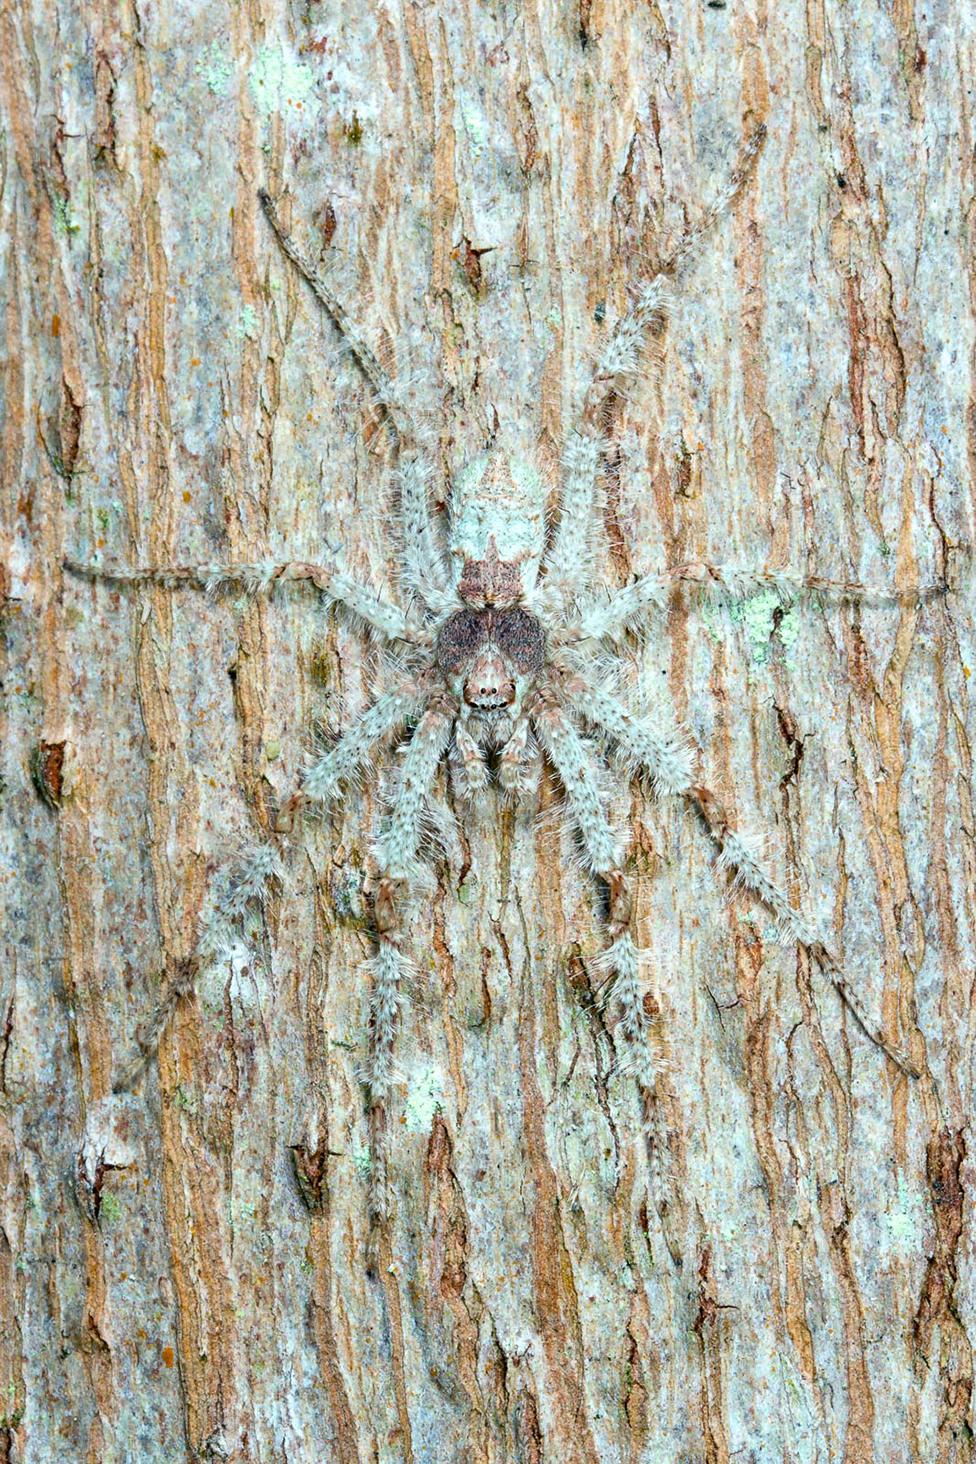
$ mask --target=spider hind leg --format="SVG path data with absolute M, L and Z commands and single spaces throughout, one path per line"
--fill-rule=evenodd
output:
M 441 760 L 448 750 L 457 708 L 445 697 L 430 702 L 402 753 L 400 771 L 387 822 L 377 841 L 376 854 L 381 873 L 375 903 L 376 950 L 371 963 L 373 981 L 370 1008 L 369 1058 L 366 1072 L 372 1152 L 368 1203 L 372 1229 L 385 1225 L 389 1216 L 388 1150 L 386 1145 L 387 1111 L 394 1078 L 393 1050 L 402 998 L 401 986 L 412 967 L 403 949 L 405 936 L 399 905 L 417 870 L 424 815 Z

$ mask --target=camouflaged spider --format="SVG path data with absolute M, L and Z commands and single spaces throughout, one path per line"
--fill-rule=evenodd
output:
M 655 276 L 641 286 L 598 362 L 563 458 L 557 524 L 548 532 L 548 488 L 532 462 L 492 449 L 459 471 L 450 484 L 447 542 L 442 546 L 429 506 L 428 489 L 434 470 L 411 429 L 397 385 L 364 342 L 332 290 L 292 242 L 266 192 L 260 200 L 278 241 L 344 336 L 396 435 L 399 454 L 399 503 L 403 537 L 402 585 L 413 604 L 406 610 L 331 564 L 289 563 L 153 568 L 123 574 L 71 563 L 81 573 L 117 580 L 233 584 L 264 592 L 279 582 L 305 580 L 396 648 L 402 674 L 312 766 L 278 817 L 283 832 L 304 806 L 328 803 L 385 741 L 409 729 L 390 810 L 375 847 L 380 874 L 376 897 L 368 1082 L 372 1118 L 380 1123 L 393 1079 L 394 1036 L 407 960 L 401 918 L 404 891 L 417 876 L 425 813 L 439 765 L 446 757 L 457 794 L 474 798 L 492 781 L 513 799 L 532 800 L 544 757 L 558 774 L 587 868 L 607 886 L 604 986 L 617 1018 L 614 1033 L 622 1063 L 650 1096 L 655 1075 L 631 921 L 631 897 L 620 840 L 611 825 L 600 790 L 602 750 L 615 755 L 625 778 L 642 772 L 659 793 L 681 796 L 698 812 L 717 849 L 717 865 L 768 907 L 787 938 L 803 945 L 825 970 L 869 1037 L 905 1072 L 913 1067 L 870 1020 L 814 928 L 759 863 L 756 840 L 742 833 L 696 774 L 694 748 L 679 727 L 638 718 L 592 674 L 597 651 L 666 606 L 677 581 L 718 586 L 732 598 L 769 586 L 786 601 L 808 586 L 863 599 L 862 587 L 783 572 L 757 573 L 692 562 L 609 591 L 600 585 L 588 552 L 605 444 L 599 428 L 608 393 L 638 373 L 645 346 L 667 319 L 671 282 L 740 191 L 765 133 L 761 128 L 751 138 L 723 194 Z M 373 1213 L 385 1211 L 383 1149 L 377 1135 Z M 255 893 L 245 880 L 239 902 Z

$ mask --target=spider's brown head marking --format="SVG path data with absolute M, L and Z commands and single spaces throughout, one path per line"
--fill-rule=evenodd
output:
M 490 534 L 486 556 L 481 560 L 469 559 L 465 560 L 458 586 L 458 593 L 464 602 L 477 610 L 491 606 L 507 607 L 516 604 L 523 592 L 520 574 L 521 558 L 507 561 L 499 557 L 495 535 Z

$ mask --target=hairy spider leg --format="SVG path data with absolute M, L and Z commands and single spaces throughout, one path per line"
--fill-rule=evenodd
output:
M 309 286 L 346 341 L 356 361 L 373 390 L 379 404 L 386 414 L 399 443 L 411 437 L 410 426 L 404 415 L 394 382 L 382 366 L 374 352 L 357 330 L 343 305 L 327 282 L 292 238 L 281 222 L 277 204 L 266 190 L 260 189 L 258 196 L 265 214 L 282 250 Z
M 459 796 L 467 800 L 475 798 L 487 788 L 489 780 L 488 767 L 481 747 L 462 721 L 458 719 L 454 726 L 454 733 L 448 754 L 448 758 L 452 784 Z
M 156 583 L 171 588 L 187 583 L 203 588 L 210 594 L 215 594 L 226 585 L 240 584 L 250 593 L 268 590 L 283 580 L 310 580 L 319 589 L 326 593 L 335 570 L 329 566 L 295 562 L 279 563 L 269 562 L 223 565 L 213 564 L 165 566 L 153 565 L 131 570 L 114 567 L 94 565 L 67 558 L 63 562 L 64 569 L 86 578 L 122 584 Z
M 297 809 L 312 803 L 325 803 L 332 800 L 342 785 L 354 781 L 364 767 L 378 743 L 423 713 L 431 696 L 430 686 L 420 679 L 405 682 L 377 698 L 340 737 L 335 746 L 313 764 L 305 774 L 301 787 L 282 807 L 275 827 L 279 833 L 291 828 Z
M 385 1138 L 387 1102 L 394 1077 L 393 1048 L 401 1003 L 400 986 L 411 965 L 403 950 L 404 936 L 397 907 L 403 891 L 416 878 L 424 815 L 439 765 L 447 750 L 458 706 L 446 697 L 438 697 L 424 712 L 402 754 L 401 765 L 387 823 L 377 840 L 375 851 L 381 874 L 375 903 L 377 949 L 372 961 L 373 982 L 370 1013 L 370 1052 L 366 1075 L 369 1098 L 371 1143 L 370 1212 L 373 1223 L 384 1224 L 389 1214 L 388 1164 Z
M 408 590 L 420 599 L 433 614 L 442 616 L 459 609 L 462 603 L 453 586 L 445 552 L 438 538 L 431 515 L 429 495 L 429 485 L 433 476 L 432 466 L 423 455 L 413 454 L 403 461 L 398 474 L 400 515 L 403 535 L 403 581 Z
M 657 1071 L 651 1048 L 637 948 L 631 934 L 632 900 L 628 879 L 620 867 L 622 851 L 604 810 L 594 755 L 567 714 L 550 696 L 542 695 L 533 710 L 532 723 L 541 744 L 562 783 L 589 870 L 607 885 L 609 900 L 606 921 L 608 944 L 595 965 L 602 976 L 605 993 L 601 1005 L 615 1007 L 617 1019 L 613 1030 L 619 1072 L 635 1079 L 642 1101 L 652 1197 L 662 1218 L 667 1210 L 667 1188 L 663 1173 L 667 1137 L 655 1089 Z
M 578 596 L 582 570 L 587 570 L 595 485 L 604 452 L 601 415 L 609 394 L 637 376 L 650 338 L 666 324 L 671 304 L 672 282 L 693 260 L 704 239 L 741 192 L 767 131 L 762 125 L 751 136 L 725 189 L 707 210 L 698 224 L 687 232 L 656 274 L 639 288 L 631 307 L 616 325 L 599 359 L 584 395 L 578 421 L 564 454 L 560 516 L 545 563 L 546 577 L 542 592 L 543 604 L 570 604 Z
M 756 857 L 762 841 L 735 830 L 729 815 L 715 795 L 703 785 L 695 785 L 685 794 L 700 814 L 717 849 L 719 866 L 730 872 L 734 883 L 750 891 L 770 910 L 785 932 L 803 946 L 826 974 L 864 1033 L 907 1076 L 917 1078 L 921 1075 L 912 1060 L 888 1040 L 878 1024 L 869 1014 L 859 996 L 853 990 L 842 967 L 803 915 L 769 876 Z
M 578 431 L 571 434 L 563 453 L 558 522 L 549 549 L 544 558 L 545 575 L 540 594 L 541 604 L 554 613 L 574 601 L 581 589 L 590 583 L 592 570 L 593 502 L 595 488 L 606 445 L 600 434 Z
M 733 820 L 713 793 L 693 780 L 690 751 L 686 743 L 670 743 L 632 715 L 611 695 L 588 686 L 579 677 L 569 679 L 561 689 L 563 701 L 591 726 L 608 737 L 623 754 L 633 771 L 646 770 L 658 790 L 682 795 L 700 814 L 718 851 L 718 864 L 765 905 L 785 932 L 808 951 L 821 966 L 867 1036 L 907 1075 L 919 1076 L 914 1063 L 886 1038 L 853 992 L 840 964 L 831 954 L 802 913 L 764 869 L 757 856 L 760 840 L 736 830 Z
M 541 771 L 541 754 L 527 714 L 518 719 L 510 736 L 501 749 L 498 764 L 498 783 L 503 792 L 517 802 L 527 801 L 537 793 Z
M 654 1074 L 646 1038 L 646 1022 L 637 980 L 637 957 L 630 931 L 630 893 L 620 867 L 623 853 L 620 840 L 611 828 L 604 807 L 594 755 L 565 711 L 544 695 L 533 710 L 532 724 L 545 753 L 560 777 L 581 842 L 584 859 L 590 872 L 606 882 L 610 891 L 610 908 L 607 921 L 611 944 L 604 958 L 604 968 L 615 976 L 612 993 L 620 1008 L 622 1033 L 627 1046 L 627 1067 L 648 1084 L 653 1082 Z
M 282 877 L 282 866 L 276 850 L 267 845 L 242 846 L 231 864 L 223 869 L 211 889 L 195 948 L 191 954 L 173 963 L 160 976 L 159 993 L 152 1011 L 136 1030 L 136 1053 L 123 1067 L 113 1086 L 113 1094 L 128 1092 L 136 1085 L 150 1059 L 157 1051 L 163 1032 L 181 998 L 191 995 L 200 972 L 218 955 L 229 953 L 244 940 L 243 924 L 250 913 L 263 912 L 271 884 Z
M 812 574 L 804 574 L 788 569 L 761 571 L 735 566 L 720 566 L 694 560 L 660 574 L 650 573 L 601 597 L 592 597 L 566 626 L 553 632 L 554 644 L 564 646 L 593 639 L 616 639 L 652 611 L 664 611 L 677 584 L 689 583 L 702 593 L 715 593 L 727 601 L 736 602 L 767 589 L 773 591 L 783 606 L 789 605 L 805 591 L 813 591 L 841 601 L 878 606 L 922 604 L 946 593 L 947 586 L 939 584 L 892 591 Z
M 430 516 L 428 486 L 435 472 L 432 462 L 416 444 L 417 434 L 408 422 L 395 384 L 353 322 L 341 301 L 281 224 L 276 204 L 263 189 L 258 196 L 280 247 L 307 283 L 346 341 L 392 427 L 398 449 L 409 448 L 398 475 L 403 543 L 404 583 L 435 614 L 446 614 L 460 603 L 452 590 L 447 564 Z
M 283 582 L 308 580 L 333 604 L 340 605 L 388 640 L 428 645 L 432 640 L 429 632 L 410 622 L 405 611 L 399 606 L 335 567 L 297 562 L 257 562 L 253 564 L 180 566 L 153 566 L 132 570 L 90 565 L 66 558 L 64 569 L 91 580 L 122 584 L 157 584 L 171 588 L 186 583 L 202 586 L 211 596 L 237 583 L 251 594 L 267 592 Z

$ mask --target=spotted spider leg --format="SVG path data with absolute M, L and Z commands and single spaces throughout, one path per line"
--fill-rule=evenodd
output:
M 688 231 L 655 275 L 640 287 L 628 311 L 617 324 L 599 358 L 583 398 L 577 425 L 564 452 L 559 519 L 546 560 L 546 577 L 540 593 L 540 603 L 550 611 L 571 608 L 578 594 L 582 570 L 588 570 L 594 488 L 605 449 L 601 418 L 609 396 L 637 378 L 649 342 L 664 328 L 670 311 L 674 278 L 691 262 L 707 235 L 740 194 L 767 132 L 762 125 L 751 136 L 725 189 L 706 211 L 698 224 Z
M 452 586 L 447 564 L 430 517 L 429 484 L 433 476 L 433 465 L 417 443 L 417 432 L 408 417 L 396 384 L 355 326 L 337 295 L 281 224 L 276 203 L 263 189 L 258 197 L 283 252 L 294 265 L 346 341 L 392 428 L 397 446 L 404 456 L 398 473 L 405 587 L 435 614 L 443 616 L 461 604 Z
M 668 1207 L 668 1192 L 663 1173 L 667 1137 L 656 1093 L 657 1066 L 651 1050 L 649 1025 L 645 1009 L 645 987 L 640 976 L 638 951 L 630 930 L 632 915 L 632 895 L 626 875 L 620 867 L 623 850 L 608 821 L 600 791 L 595 754 L 553 694 L 540 694 L 532 713 L 532 725 L 565 790 L 568 806 L 580 838 L 584 860 L 590 872 L 605 883 L 609 895 L 605 923 L 609 942 L 594 965 L 604 981 L 601 1005 L 615 1009 L 614 1041 L 618 1051 L 617 1070 L 636 1081 L 644 1109 L 651 1192 L 662 1219 Z
M 158 1047 L 164 1030 L 181 999 L 192 994 L 201 971 L 212 962 L 250 956 L 246 923 L 249 916 L 263 912 L 271 883 L 282 880 L 283 870 L 277 850 L 266 844 L 239 848 L 232 861 L 221 870 L 208 895 L 207 904 L 201 918 L 200 932 L 193 952 L 164 974 L 159 995 L 152 1011 L 136 1030 L 136 1053 L 123 1067 L 113 1084 L 114 1094 L 128 1092 L 135 1086 Z
M 615 640 L 653 611 L 664 612 L 677 583 L 688 582 L 701 591 L 717 593 L 728 602 L 738 602 L 764 589 L 771 590 L 785 608 L 807 590 L 819 592 L 840 600 L 878 606 L 903 604 L 919 605 L 946 593 L 945 584 L 924 585 L 912 590 L 886 590 L 857 583 L 787 570 L 758 571 L 738 566 L 719 566 L 698 562 L 690 562 L 662 573 L 650 573 L 620 588 L 585 601 L 563 627 L 556 632 L 554 643 L 563 647 L 591 640 Z
M 385 1135 L 386 1107 L 394 1077 L 393 1050 L 401 999 L 400 984 L 411 968 L 403 949 L 404 934 L 398 911 L 419 871 L 418 853 L 423 834 L 423 819 L 441 760 L 447 751 L 458 707 L 444 695 L 436 697 L 424 712 L 401 756 L 401 765 L 387 823 L 376 841 L 375 854 L 381 871 L 375 904 L 377 948 L 372 964 L 373 980 L 370 1029 L 370 1053 L 366 1076 L 369 1095 L 372 1167 L 369 1209 L 373 1222 L 383 1223 L 388 1216 L 389 1206 Z
M 270 561 L 230 565 L 152 566 L 131 570 L 88 564 L 69 558 L 62 561 L 69 572 L 97 581 L 127 585 L 155 584 L 170 588 L 189 583 L 202 587 L 212 596 L 233 585 L 241 585 L 248 594 L 268 592 L 284 582 L 309 581 L 332 604 L 342 606 L 356 618 L 388 640 L 424 645 L 431 642 L 430 632 L 412 621 L 400 606 L 333 566 L 290 561 L 285 563 Z
M 681 795 L 700 814 L 717 850 L 719 867 L 729 872 L 734 882 L 751 892 L 771 912 L 783 934 L 803 946 L 826 974 L 866 1035 L 907 1075 L 919 1076 L 911 1060 L 887 1039 L 851 987 L 841 966 L 803 913 L 769 875 L 758 858 L 763 840 L 737 829 L 731 817 L 711 790 L 694 780 L 688 742 L 665 738 L 641 719 L 636 718 L 609 693 L 589 685 L 581 675 L 569 675 L 560 687 L 560 701 L 621 752 L 631 771 L 649 774 L 656 791 Z
M 331 287 L 292 238 L 281 222 L 276 201 L 263 188 L 258 194 L 263 210 L 283 252 L 291 261 L 310 287 L 319 302 L 340 332 L 369 383 L 399 442 L 409 439 L 413 434 L 393 380 L 354 325 L 345 308 Z

